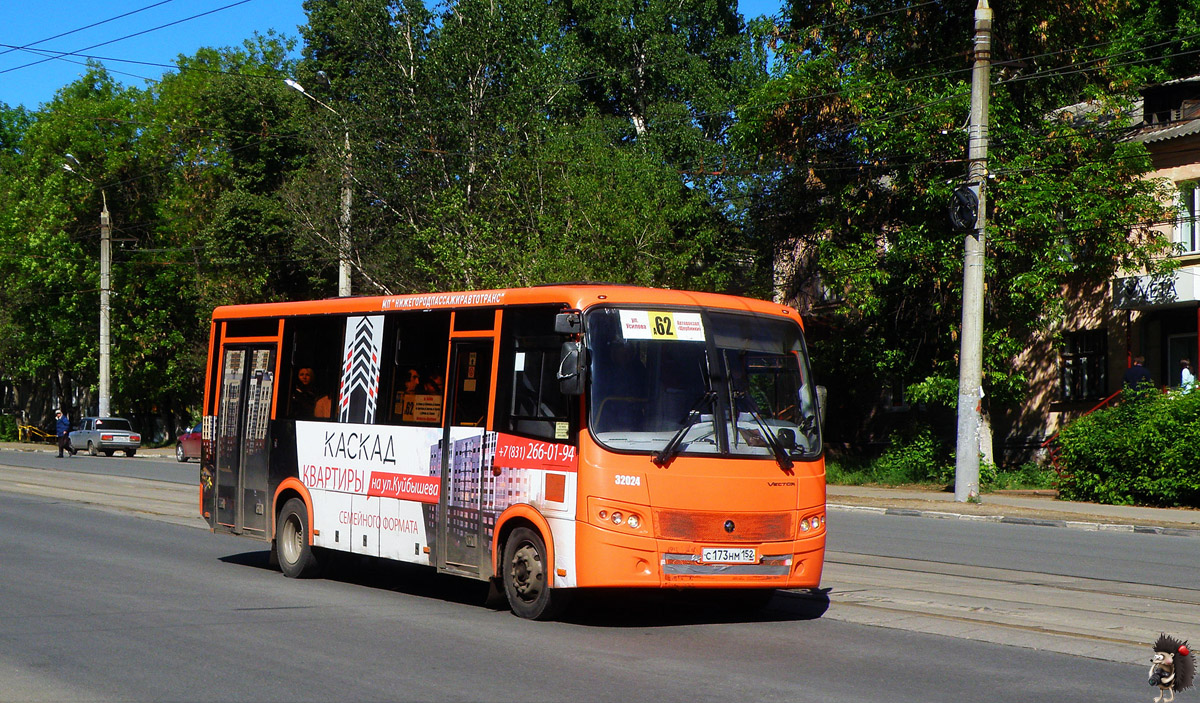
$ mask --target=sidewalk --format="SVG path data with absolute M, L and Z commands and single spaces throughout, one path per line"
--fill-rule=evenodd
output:
M 4 442 L 0 442 L 0 449 L 35 452 L 49 452 L 57 454 L 57 445 L 52 443 Z M 169 457 L 173 458 L 176 454 L 173 446 L 158 448 L 148 448 L 143 446 L 137 450 L 137 456 Z
M 1057 500 L 1051 491 L 1008 491 L 982 494 L 980 503 L 956 503 L 953 492 L 874 487 L 829 485 L 827 489 L 827 504 L 830 510 L 852 510 L 930 518 L 985 520 L 1019 524 L 1028 524 L 1089 530 L 1106 530 L 1200 537 L 1200 510 L 1179 508 L 1160 508 L 1108 505 Z

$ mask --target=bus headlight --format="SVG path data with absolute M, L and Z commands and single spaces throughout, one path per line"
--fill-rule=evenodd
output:
M 614 529 L 623 532 L 645 536 L 650 535 L 650 524 L 644 511 L 649 509 L 645 506 L 593 498 L 589 504 L 590 522 L 604 529 Z
M 825 518 L 824 514 L 819 514 L 809 517 L 805 517 L 800 520 L 799 525 L 799 535 L 804 535 L 807 533 L 814 532 L 822 528 Z

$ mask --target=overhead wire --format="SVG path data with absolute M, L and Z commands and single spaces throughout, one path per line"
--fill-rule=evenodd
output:
M 136 32 L 95 44 L 70 52 L 53 52 L 56 56 L 48 57 L 32 62 L 0 70 L 0 74 L 5 74 L 47 62 L 63 56 L 78 56 L 83 52 L 153 32 L 223 11 L 251 2 L 251 0 L 237 0 L 227 5 L 154 27 Z M 27 51 L 36 52 L 45 50 L 21 49 Z
M 0 51 L 0 57 L 15 50 L 29 49 L 37 45 L 84 31 L 149 10 L 176 1 L 174 0 L 162 0 L 152 4 L 77 28 L 19 46 L 0 45 L 6 46 L 5 50 Z
M 825 29 L 836 26 L 853 24 L 877 17 L 884 16 L 898 12 L 907 11 L 934 3 L 931 2 L 922 2 L 857 18 L 853 18 L 837 23 L 828 23 L 824 25 L 818 25 L 814 29 Z M 927 80 L 938 77 L 947 77 L 952 75 L 971 70 L 969 68 L 959 71 L 949 71 L 938 74 L 919 76 L 901 80 L 899 84 L 917 80 Z M 787 101 L 798 101 L 818 99 L 828 97 L 832 97 L 844 93 L 844 90 L 821 94 L 806 96 L 797 96 L 789 97 Z M 734 105 L 727 108 L 723 108 L 721 112 L 702 112 L 695 115 L 686 116 L 689 118 L 701 118 L 713 116 L 715 114 L 726 114 L 735 111 L 738 106 Z M 231 72 L 213 71 L 219 73 L 228 73 L 248 77 L 278 79 L 278 76 L 262 76 L 251 74 L 244 74 Z M 1111 42 L 1103 42 L 1090 45 L 1091 47 L 1101 46 L 1119 41 L 1119 39 Z M 382 116 L 378 118 L 372 118 L 371 122 L 378 120 L 387 120 L 392 118 L 386 116 Z M 214 12 L 228 8 L 241 3 L 236 3 L 209 12 Z M 1015 59 L 1015 61 L 1021 61 L 1036 57 L 1028 57 L 1025 59 Z M 189 67 L 187 70 L 208 70 L 206 69 L 193 69 Z M 1055 55 L 1054 54 L 1043 54 L 1037 56 L 1044 56 Z M 504 96 L 497 96 L 492 99 L 499 99 Z M 586 80 L 590 77 L 585 77 L 578 80 Z M 361 122 L 354 126 L 361 126 Z M 109 60 L 121 60 L 119 59 L 106 59 Z M 766 105 L 765 107 L 771 107 L 771 105 Z M 1061 68 L 1054 70 L 1061 70 Z

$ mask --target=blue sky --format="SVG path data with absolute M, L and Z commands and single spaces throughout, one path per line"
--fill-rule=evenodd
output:
M 101 58 L 111 73 L 125 85 L 140 87 L 162 75 L 180 54 L 189 55 L 201 47 L 237 46 L 256 31 L 263 33 L 270 29 L 298 38 L 298 27 L 306 22 L 301 0 L 55 0 L 4 0 L 3 20 L 0 24 L 0 102 L 34 109 L 53 98 L 56 91 L 80 76 L 86 56 Z M 748 17 L 778 11 L 779 0 L 741 0 L 741 12 Z M 80 54 L 42 61 L 48 55 L 57 56 L 61 53 Z

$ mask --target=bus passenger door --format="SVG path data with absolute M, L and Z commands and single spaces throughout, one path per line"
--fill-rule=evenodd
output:
M 274 383 L 274 346 L 228 348 L 224 351 L 217 424 L 215 495 L 216 499 L 217 523 L 235 533 L 249 532 L 265 535 L 267 529 L 268 495 L 268 432 Z
M 478 574 L 481 563 L 488 558 L 484 535 L 485 529 L 481 522 L 482 476 L 485 455 L 488 451 L 486 425 L 489 407 L 493 360 L 493 338 L 454 342 L 452 348 L 444 437 L 442 496 L 440 509 L 439 542 L 444 548 L 438 550 L 438 569 L 459 573 Z

